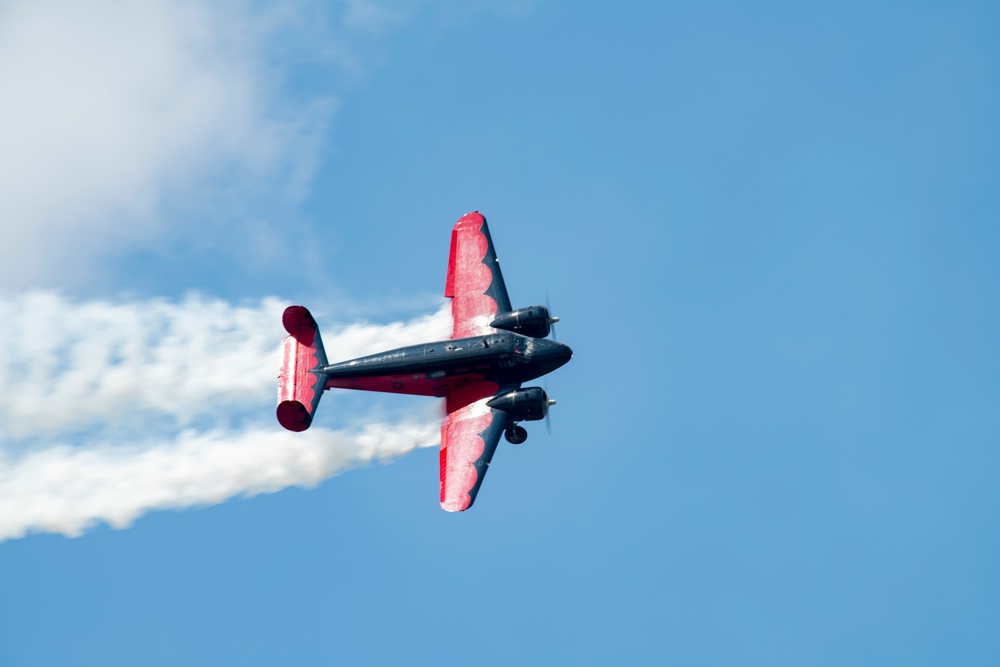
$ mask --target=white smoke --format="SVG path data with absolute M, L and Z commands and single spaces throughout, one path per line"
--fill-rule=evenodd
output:
M 276 427 L 251 429 L 241 432 L 183 432 L 174 440 L 148 446 L 53 446 L 15 458 L 0 452 L 0 540 L 22 537 L 30 532 L 51 532 L 74 536 L 103 521 L 116 528 L 125 528 L 147 511 L 217 504 L 233 497 L 273 492 L 292 486 L 312 486 L 327 477 L 366 462 L 398 456 L 415 448 L 437 445 L 440 425 L 433 418 L 392 424 L 374 423 L 355 432 L 315 428 L 297 435 Z
M 321 406 L 318 426 L 300 435 L 283 431 L 273 417 L 281 337 L 280 313 L 287 303 L 273 298 L 239 306 L 194 295 L 182 302 L 76 302 L 49 291 L 36 291 L 0 300 L 0 540 L 40 531 L 77 535 L 101 520 L 122 528 L 147 511 L 217 503 L 234 496 L 274 491 L 288 486 L 309 485 L 350 467 L 438 443 L 439 417 L 424 405 L 424 412 L 387 423 L 384 418 L 357 416 L 357 426 L 333 430 L 324 427 Z M 448 337 L 450 318 L 447 306 L 406 323 L 325 325 L 320 313 L 325 345 L 333 361 L 383 349 Z

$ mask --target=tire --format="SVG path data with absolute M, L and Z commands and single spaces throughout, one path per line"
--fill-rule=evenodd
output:
M 526 441 L 527 437 L 527 431 L 523 427 L 516 425 L 512 425 L 505 430 L 505 439 L 512 444 L 518 445 Z

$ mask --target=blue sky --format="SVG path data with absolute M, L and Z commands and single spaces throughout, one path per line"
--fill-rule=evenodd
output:
M 994 182 L 1000 170 L 998 8 L 988 3 L 648 3 L 631 5 L 555 2 L 433 4 L 413 2 L 143 4 L 124 14 L 105 2 L 0 5 L 0 78 L 17 102 L 0 109 L 5 245 L 0 254 L 3 413 L 0 525 L 26 525 L 50 503 L 25 491 L 38 452 L 66 462 L 52 494 L 80 488 L 65 511 L 95 503 L 103 488 L 79 482 L 104 462 L 71 454 L 97 452 L 136 462 L 151 451 L 184 458 L 198 484 L 245 477 L 277 444 L 267 360 L 283 334 L 269 313 L 291 302 L 308 304 L 344 354 L 361 338 L 402 336 L 387 324 L 401 320 L 416 332 L 441 308 L 450 226 L 476 208 L 488 217 L 514 304 L 552 303 L 575 359 L 547 379 L 557 404 L 551 437 L 535 425 L 525 446 L 501 445 L 473 510 L 458 516 L 439 510 L 436 448 L 385 444 L 383 461 L 363 465 L 363 457 L 300 469 L 322 480 L 263 477 L 181 501 L 160 498 L 119 516 L 147 482 L 124 466 L 106 500 L 123 529 L 99 522 L 74 539 L 37 523 L 0 543 L 0 665 L 359 664 L 995 665 L 1000 659 L 1000 512 L 1000 247 Z M 363 421 L 386 425 L 385 437 L 434 424 L 434 401 L 326 394 L 316 425 L 355 447 Z M 115 387 L 90 390 L 81 379 L 127 363 L 131 339 L 155 346 Z M 228 339 L 263 371 L 217 361 Z M 239 445 L 227 460 L 197 454 L 220 442 Z M 118 335 L 117 353 L 92 352 Z M 46 380 L 35 368 L 78 374 Z

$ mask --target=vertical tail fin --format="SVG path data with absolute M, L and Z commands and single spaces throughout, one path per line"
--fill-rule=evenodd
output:
M 286 308 L 282 317 L 283 325 L 290 335 L 282 342 L 282 364 L 278 378 L 278 402 L 276 413 L 279 423 L 286 429 L 297 432 L 306 430 L 310 425 L 326 385 L 326 374 L 316 369 L 327 366 L 327 359 L 318 327 L 312 315 L 305 307 L 296 305 Z

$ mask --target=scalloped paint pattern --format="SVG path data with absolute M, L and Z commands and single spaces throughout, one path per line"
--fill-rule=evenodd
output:
M 483 461 L 486 445 L 482 435 L 492 424 L 494 417 L 493 412 L 485 402 L 499 390 L 499 385 L 491 382 L 481 382 L 468 386 L 454 389 L 447 399 L 448 416 L 442 427 L 441 449 L 439 454 L 440 472 L 440 501 L 442 508 L 448 511 L 462 511 L 469 508 L 474 500 L 473 492 L 480 480 L 479 468 L 484 465 Z
M 485 219 L 480 213 L 474 212 L 461 217 L 454 227 L 448 277 L 446 285 L 446 296 L 452 296 L 453 339 L 484 334 L 492 330 L 488 325 L 496 315 L 498 308 L 497 302 L 486 293 L 493 281 L 493 272 L 484 262 L 488 252 L 489 242 L 482 230 Z

